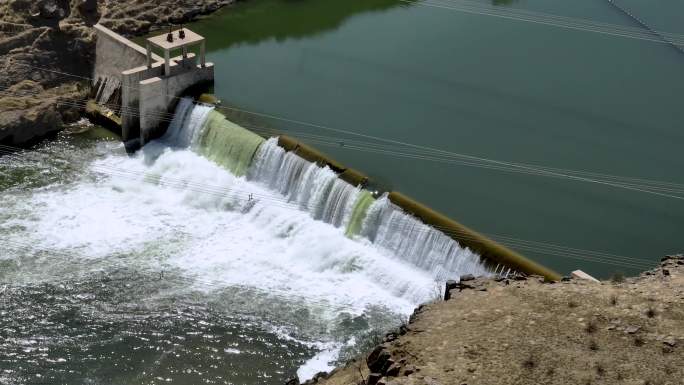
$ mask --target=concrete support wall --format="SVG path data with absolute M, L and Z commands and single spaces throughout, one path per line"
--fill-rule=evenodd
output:
M 164 62 L 154 62 L 151 69 L 146 66 L 142 66 L 123 71 L 122 76 L 122 87 L 125 91 L 122 95 L 122 137 L 124 141 L 139 137 L 140 133 L 141 110 L 140 103 L 146 99 L 140 97 L 140 83 L 145 80 L 159 77 L 162 78 L 164 70 Z M 185 71 L 189 71 L 195 68 L 197 60 L 194 53 L 189 53 L 185 59 L 180 56 L 171 59 L 171 75 L 175 76 Z
M 139 82 L 140 140 L 143 145 L 163 133 L 171 118 L 179 97 L 189 88 L 199 84 L 214 81 L 214 67 L 212 63 L 207 63 L 205 68 L 197 64 L 193 70 L 183 71 L 179 68 L 180 73 L 174 75 L 174 69 L 171 70 L 172 75 L 168 77 L 155 77 Z
M 122 72 L 131 68 L 142 66 L 146 64 L 146 49 L 97 23 L 94 27 L 97 35 L 95 67 L 93 77 L 95 79 L 102 77 L 117 78 L 121 79 Z M 154 62 L 164 60 L 157 55 L 153 55 Z

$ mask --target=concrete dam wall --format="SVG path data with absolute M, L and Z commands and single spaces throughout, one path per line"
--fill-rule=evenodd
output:
M 390 251 L 399 258 L 431 272 L 437 279 L 453 279 L 464 273 L 506 275 L 517 272 L 540 275 L 550 280 L 560 280 L 560 274 L 534 262 L 453 220 L 398 192 L 388 191 L 375 194 L 365 189 L 374 182 L 360 172 L 346 167 L 315 149 L 288 136 L 281 135 L 276 138 L 264 138 L 227 120 L 210 105 L 197 104 L 186 98 L 181 101 L 167 132 L 162 139 L 190 147 L 239 176 L 264 184 L 280 193 L 287 204 L 308 212 L 314 218 L 344 229 L 349 237 L 361 236 Z

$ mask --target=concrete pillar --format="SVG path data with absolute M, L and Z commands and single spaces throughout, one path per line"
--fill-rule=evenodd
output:
M 200 47 L 200 64 L 203 69 L 206 65 L 205 52 L 205 41 L 202 41 Z
M 167 111 L 167 83 L 162 78 L 156 77 L 144 80 L 139 83 L 139 108 L 140 130 L 140 144 L 143 145 L 148 142 L 152 130 L 159 126 L 164 115 Z
M 169 50 L 165 50 L 164 53 L 165 66 L 165 70 L 164 75 L 166 76 L 170 76 L 171 72 L 170 71 L 170 54 Z
M 152 68 L 152 51 L 151 46 L 149 42 L 147 42 L 146 46 L 147 62 L 147 66 L 148 68 Z

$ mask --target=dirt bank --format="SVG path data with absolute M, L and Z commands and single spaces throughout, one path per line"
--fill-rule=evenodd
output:
M 402 335 L 388 335 L 385 342 L 369 355 L 317 380 L 318 384 L 332 385 L 353 384 L 499 385 L 512 384 L 587 384 L 684 385 L 684 256 L 666 257 L 658 268 L 620 282 L 606 281 L 599 283 L 575 280 L 549 284 L 537 278 L 513 279 L 500 281 L 477 279 L 462 282 L 458 288 L 451 290 L 451 299 L 423 306 L 411 318 Z
M 95 35 L 91 26 L 98 22 L 125 35 L 141 34 L 154 27 L 162 27 L 171 23 L 185 22 L 214 11 L 235 0 L 152 0 L 148 1 L 132 0 L 101 1 L 91 0 L 7 0 L 0 3 L 0 143 L 15 145 L 20 145 L 59 129 L 63 123 L 72 121 L 81 115 L 89 91 L 94 61 Z

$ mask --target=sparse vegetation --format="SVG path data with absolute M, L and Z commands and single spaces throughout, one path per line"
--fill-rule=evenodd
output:
M 591 340 L 589 344 L 589 349 L 592 351 L 598 351 L 599 349 L 598 342 L 597 344 L 596 340 Z
M 620 272 L 616 272 L 612 274 L 610 278 L 613 283 L 623 283 L 625 279 L 624 274 L 625 273 Z
M 535 359 L 531 354 L 530 356 L 522 362 L 522 367 L 527 369 L 531 369 L 535 368 L 537 364 Z
M 633 342 L 634 346 L 639 347 L 643 346 L 645 342 L 641 336 L 636 336 Z
M 603 377 L 605 375 L 606 371 L 605 367 L 601 363 L 597 363 L 595 367 L 596 372 L 599 377 Z
M 617 295 L 613 294 L 610 298 L 610 303 L 612 306 L 616 306 L 618 302 L 618 300 Z
M 596 321 L 592 319 L 590 320 L 589 320 L 585 326 L 585 332 L 592 334 L 597 331 L 598 327 Z

